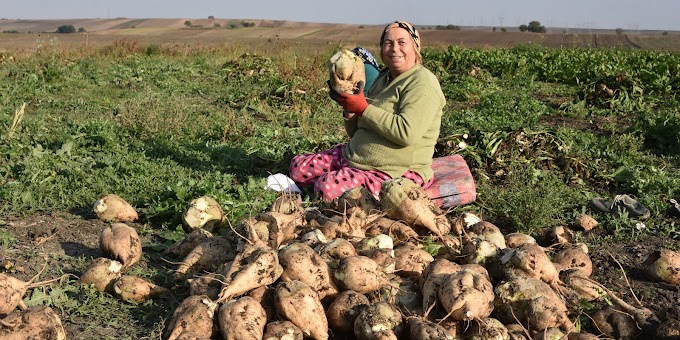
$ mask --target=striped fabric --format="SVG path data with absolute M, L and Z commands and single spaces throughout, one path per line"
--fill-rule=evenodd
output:
M 430 197 L 434 203 L 442 208 L 446 208 L 468 204 L 476 200 L 476 190 L 474 180 L 467 164 L 461 155 L 451 155 L 433 159 L 432 168 L 434 172 L 433 182 L 425 191 Z

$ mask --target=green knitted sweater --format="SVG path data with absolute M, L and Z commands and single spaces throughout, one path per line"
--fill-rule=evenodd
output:
M 388 70 L 382 71 L 368 92 L 368 106 L 361 117 L 356 116 L 345 120 L 345 128 L 351 139 L 343 149 L 343 155 L 351 166 L 361 169 L 382 171 L 394 178 L 400 177 L 408 170 L 416 171 L 426 182 L 434 175 L 431 166 L 434 149 L 440 130 L 442 110 L 446 101 L 437 78 L 428 69 L 418 64 L 388 83 Z

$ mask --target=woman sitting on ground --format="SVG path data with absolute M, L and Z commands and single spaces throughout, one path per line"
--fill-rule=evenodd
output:
M 331 88 L 331 98 L 343 107 L 344 126 L 350 138 L 348 142 L 318 153 L 295 156 L 291 162 L 290 177 L 300 185 L 313 184 L 315 193 L 328 202 L 348 190 L 360 186 L 366 188 L 377 197 L 380 191 L 381 183 L 392 178 L 405 177 L 426 188 L 432 183 L 433 173 L 431 166 L 435 146 L 440 130 L 442 110 L 446 102 L 439 82 L 432 72 L 421 65 L 420 36 L 414 26 L 404 21 L 396 21 L 385 27 L 380 39 L 380 56 L 386 68 L 382 70 L 364 96 L 363 88 L 355 95 L 340 93 Z

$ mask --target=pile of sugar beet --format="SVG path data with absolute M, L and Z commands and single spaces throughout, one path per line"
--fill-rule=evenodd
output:
M 96 202 L 93 210 L 99 218 L 111 223 L 100 235 L 100 246 L 106 257 L 94 259 L 78 280 L 127 301 L 141 301 L 179 289 L 190 292 L 166 323 L 163 339 L 417 339 L 595 339 L 599 337 L 630 338 L 639 336 L 674 337 L 677 330 L 660 331 L 659 319 L 646 307 L 626 302 L 590 277 L 593 268 L 585 244 L 571 242 L 574 231 L 587 232 L 598 223 L 584 214 L 574 224 L 580 229 L 561 227 L 550 230 L 538 245 L 535 238 L 519 233 L 502 234 L 498 227 L 469 212 L 451 216 L 434 205 L 420 187 L 403 178 L 385 182 L 377 199 L 364 188 L 351 189 L 335 201 L 304 209 L 299 195 L 281 194 L 267 209 L 232 226 L 226 225 L 224 212 L 217 201 L 207 195 L 193 200 L 182 216 L 188 234 L 167 249 L 164 256 L 179 263 L 172 271 L 177 287 L 160 287 L 141 278 L 124 274 L 142 258 L 142 245 L 136 229 L 126 224 L 139 218 L 133 207 L 116 195 L 106 195 Z M 0 339 L 65 339 L 65 333 L 58 315 L 47 306 L 26 307 L 21 300 L 27 289 L 43 283 L 24 282 L 0 273 Z M 679 254 L 663 248 L 649 255 L 642 265 L 651 277 L 671 284 L 680 285 Z M 578 306 L 597 299 L 608 301 L 604 308 L 588 315 L 593 323 L 589 334 L 574 322 L 584 310 Z

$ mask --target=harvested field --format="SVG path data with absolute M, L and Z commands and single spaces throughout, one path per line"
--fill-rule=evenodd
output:
M 376 43 L 383 25 L 355 25 L 244 19 L 133 19 L 117 18 L 110 19 L 30 20 L 0 20 L 0 32 L 19 32 L 0 34 L 0 50 L 17 50 L 35 48 L 39 42 L 57 38 L 61 44 L 107 44 L 117 40 L 134 40 L 140 43 L 167 44 L 210 44 L 239 41 L 244 42 L 266 42 L 276 39 L 304 40 L 306 44 L 339 44 L 371 46 Z M 675 51 L 680 51 L 680 35 L 675 32 L 665 35 L 660 32 L 644 32 L 637 34 L 618 34 L 614 31 L 579 31 L 572 29 L 565 33 L 559 29 L 543 34 L 520 32 L 513 28 L 506 32 L 494 31 L 489 28 L 466 28 L 462 30 L 439 30 L 421 26 L 421 35 L 426 46 L 438 46 L 455 45 L 465 47 L 511 47 L 520 44 L 538 44 L 550 47 L 636 48 Z M 87 33 L 67 34 L 53 34 L 60 25 L 72 25 L 77 29 L 82 27 Z M 243 27 L 242 23 L 254 23 L 255 27 Z M 192 27 L 185 26 L 186 21 L 191 22 Z

